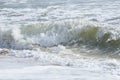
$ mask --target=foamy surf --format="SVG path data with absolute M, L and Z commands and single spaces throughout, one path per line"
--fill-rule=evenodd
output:
M 96 71 L 95 73 L 91 74 L 91 71 L 86 72 L 88 71 L 83 69 L 82 70 L 77 68 L 62 67 L 56 66 L 44 66 L 44 69 L 43 66 L 35 66 L 33 67 L 22 68 L 21 70 L 15 69 L 10 69 L 12 70 L 6 69 L 8 70 L 2 70 L 3 72 L 0 76 L 1 79 L 17 79 L 15 78 L 20 79 L 31 79 L 29 80 L 37 79 L 46 80 L 50 79 L 54 80 L 58 79 L 56 80 L 62 80 L 60 79 L 64 80 L 69 79 L 69 80 L 84 79 L 89 80 L 89 76 L 91 76 L 91 79 L 96 80 L 96 79 L 98 80 L 102 80 L 102 79 L 106 78 L 110 80 L 115 80 L 113 79 L 119 80 L 117 76 L 112 76 L 108 74 L 108 75 L 100 75 L 100 74 L 99 70 L 98 72 Z M 86 75 L 83 75 L 83 73 L 86 73 Z M 78 76 L 80 75 L 84 77 L 82 77 Z M 14 77 L 15 75 L 16 77 L 16 78 Z M 6 75 L 7 72 L 7 77 Z M 104 78 L 102 77 L 104 76 Z M 95 76 L 97 77 L 94 77 Z
M 44 22 L 37 24 L 21 26 L 13 27 L 12 26 L 8 28 L 6 27 L 1 27 L 0 30 L 1 31 L 0 35 L 1 39 L 0 46 L 2 48 L 19 49 L 32 49 L 36 47 L 50 47 L 60 45 L 68 46 L 69 45 L 80 44 L 84 44 L 94 46 L 106 48 L 114 48 L 118 49 L 120 45 L 120 36 L 119 27 L 115 27 L 111 25 L 104 24 L 90 21 L 77 19 L 72 19 L 68 20 L 64 20 L 52 22 Z
M 84 79 L 89 80 L 89 78 L 96 80 L 96 79 L 101 80 L 105 78 L 112 80 L 117 79 L 115 80 L 119 80 L 119 69 L 120 69 L 119 65 L 120 65 L 118 60 L 109 58 L 101 58 L 95 59 L 98 57 L 90 57 L 79 55 L 78 53 L 76 54 L 70 49 L 66 49 L 61 46 L 56 47 L 52 48 L 51 48 L 46 51 L 38 50 L 40 49 L 34 50 L 15 50 L 11 50 L 7 55 L 7 56 L 2 55 L 0 61 L 1 59 L 0 65 L 1 63 L 0 75 L 0 79 L 16 79 L 14 80 L 21 79 L 31 79 L 29 80 L 38 79 L 48 80 L 47 79 L 59 80 L 63 79 L 64 80 L 68 79 L 72 80 L 79 79 Z M 86 53 L 91 53 L 87 51 L 86 52 L 82 52 L 81 54 Z M 61 51 L 58 51 L 59 50 Z
M 120 27 L 119 29 L 120 9 L 119 0 L 114 1 L 112 0 L 83 0 L 6 0 L 2 1 L 0 0 L 0 79 L 10 79 L 19 80 L 23 79 L 36 80 L 34 79 L 46 80 L 50 79 L 51 80 L 91 80 L 89 79 L 96 80 L 120 80 L 120 66 L 119 62 L 120 54 Z

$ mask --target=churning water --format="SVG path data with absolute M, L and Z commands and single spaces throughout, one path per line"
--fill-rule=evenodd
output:
M 95 80 L 120 80 L 120 65 L 119 61 L 120 51 L 120 23 L 120 1 L 118 0 L 60 0 L 0 0 L 0 49 L 8 48 L 8 54 L 4 55 L 5 56 L 1 55 L 0 64 L 1 68 L 0 69 L 0 79 L 34 79 L 49 80 L 47 79 L 56 80 L 90 80 L 88 79 Z

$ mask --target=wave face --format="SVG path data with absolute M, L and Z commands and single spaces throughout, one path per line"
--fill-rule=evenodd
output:
M 68 20 L 64 20 L 52 22 L 42 22 L 38 24 L 34 24 L 16 27 L 17 26 L 7 27 L 0 27 L 0 47 L 2 48 L 19 49 L 32 49 L 36 47 L 50 47 L 58 45 L 71 45 L 78 44 L 76 45 L 82 44 L 94 46 L 106 48 L 119 48 L 120 46 L 120 31 L 119 27 L 115 27 L 110 25 L 97 23 L 95 22 L 85 20 L 75 19 L 70 19 Z

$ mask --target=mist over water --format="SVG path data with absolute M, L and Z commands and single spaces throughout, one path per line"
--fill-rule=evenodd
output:
M 0 53 L 4 53 L 6 50 L 7 54 L 5 55 L 0 55 L 1 59 L 0 66 L 1 64 L 0 73 L 0 79 L 16 79 L 13 75 L 17 76 L 17 79 L 40 79 L 46 80 L 50 79 L 55 80 L 77 80 L 75 79 L 82 80 L 82 79 L 89 80 L 89 79 L 96 80 L 120 80 L 120 66 L 119 62 L 120 50 L 120 21 L 120 1 L 118 0 L 60 0 L 0 0 Z M 3 77 L 8 73 L 7 77 Z M 19 77 L 21 76 L 26 76 L 23 78 Z

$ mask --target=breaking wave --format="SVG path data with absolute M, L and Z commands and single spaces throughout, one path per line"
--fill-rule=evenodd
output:
M 19 26 L 4 27 L 0 27 L 0 47 L 2 48 L 19 49 L 32 49 L 35 47 L 50 47 L 58 45 L 64 45 L 83 44 L 100 47 L 107 48 L 115 48 L 115 49 L 120 47 L 120 28 L 110 25 L 107 24 L 94 22 L 85 20 L 75 19 L 70 19 L 68 20 L 64 20 L 52 22 L 42 22 L 38 24 L 34 24 L 21 26 L 17 27 Z

